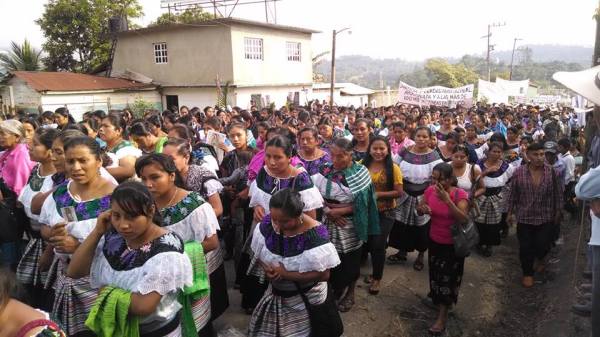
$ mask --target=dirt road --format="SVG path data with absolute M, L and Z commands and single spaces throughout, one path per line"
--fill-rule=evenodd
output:
M 458 305 L 451 314 L 445 336 L 459 337 L 586 337 L 590 335 L 589 318 L 582 318 L 571 313 L 570 308 L 576 298 L 574 285 L 582 282 L 580 276 L 585 261 L 584 248 L 580 248 L 580 255 L 575 266 L 575 252 L 579 235 L 579 224 L 567 219 L 563 225 L 564 245 L 553 249 L 551 263 L 547 274 L 536 278 L 535 288 L 525 289 L 520 286 L 521 273 L 518 257 L 518 246 L 514 227 L 502 246 L 495 248 L 492 258 L 484 258 L 475 254 L 467 259 Z M 409 337 L 428 336 L 427 329 L 435 319 L 437 313 L 422 303 L 428 291 L 428 267 L 419 272 L 412 269 L 413 255 L 406 265 L 386 265 L 382 290 L 378 296 L 370 296 L 361 278 L 358 284 L 356 304 L 349 313 L 342 314 L 346 337 L 380 336 Z M 240 297 L 238 292 L 230 289 L 231 308 L 214 324 L 217 331 L 231 326 L 245 333 L 249 318 L 239 309 Z M 370 270 L 369 264 L 361 269 L 365 276 Z M 228 279 L 233 279 L 233 270 L 229 265 Z M 585 247 L 585 230 L 581 245 Z M 573 277 L 575 269 L 577 276 L 574 283 Z

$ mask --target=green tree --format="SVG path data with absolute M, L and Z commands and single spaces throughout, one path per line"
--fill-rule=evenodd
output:
M 215 18 L 215 16 L 203 10 L 203 8 L 199 6 L 193 6 L 195 7 L 190 7 L 181 12 L 177 13 L 165 13 L 158 17 L 151 25 L 162 25 L 172 23 L 180 23 L 191 24 L 211 20 Z
M 453 88 L 477 82 L 478 76 L 472 69 L 468 68 L 462 63 L 455 64 L 451 64 L 446 60 L 438 58 L 434 58 L 426 61 L 424 68 L 429 78 L 431 79 L 429 85 L 438 85 Z
M 48 70 L 59 71 L 71 71 L 88 73 L 97 67 L 104 64 L 108 61 L 111 44 L 111 38 L 109 32 L 109 19 L 114 16 L 123 16 L 127 18 L 135 18 L 142 15 L 142 9 L 136 0 L 50 0 L 45 6 L 45 10 L 41 18 L 35 21 L 41 28 L 46 40 L 43 47 L 47 54 L 43 61 Z
M 155 108 L 155 106 L 150 102 L 145 101 L 142 97 L 137 97 L 134 102 L 133 104 L 126 106 L 131 110 L 134 117 L 135 118 L 140 119 L 138 118 L 143 118 L 145 112 L 149 110 L 151 110 Z
M 42 69 L 40 59 L 41 51 L 34 49 L 26 38 L 21 46 L 12 40 L 11 45 L 11 50 L 6 54 L 0 54 L 0 67 L 2 67 L 8 71 L 37 71 Z

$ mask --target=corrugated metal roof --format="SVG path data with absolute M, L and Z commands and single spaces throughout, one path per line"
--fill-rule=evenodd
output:
M 110 78 L 91 75 L 67 72 L 42 72 L 20 71 L 11 72 L 11 75 L 24 81 L 33 89 L 39 92 L 50 91 L 83 91 L 106 90 L 132 89 L 154 87 L 150 85 L 128 80 L 116 78 Z
M 351 83 L 343 83 L 343 86 L 340 91 L 343 94 L 354 96 L 355 95 L 369 95 L 374 93 L 375 92 L 371 89 L 367 88 Z
M 334 85 L 334 89 L 339 89 L 342 94 L 354 96 L 355 95 L 361 96 L 362 95 L 367 95 L 372 94 L 376 91 L 351 83 L 338 83 L 337 81 Z M 321 90 L 330 89 L 330 83 L 313 83 L 313 90 Z
M 173 23 L 160 25 L 156 25 L 134 30 L 129 30 L 121 32 L 120 34 L 135 34 L 155 32 L 165 31 L 180 28 L 188 28 L 186 29 L 208 27 L 222 25 L 227 26 L 236 24 L 242 25 L 262 27 L 276 30 L 291 31 L 310 34 L 317 33 L 322 33 L 319 31 L 305 28 L 282 25 L 275 24 L 255 21 L 237 18 L 229 17 L 227 18 L 222 18 L 211 20 L 203 21 L 196 24 L 183 24 Z

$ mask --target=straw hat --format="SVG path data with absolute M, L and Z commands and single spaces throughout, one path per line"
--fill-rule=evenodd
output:
M 600 66 L 596 66 L 585 70 L 574 72 L 558 72 L 553 75 L 553 79 L 597 105 L 600 105 Z

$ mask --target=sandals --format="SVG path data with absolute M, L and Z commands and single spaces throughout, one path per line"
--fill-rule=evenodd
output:
M 341 312 L 349 312 L 355 303 L 354 299 L 350 298 L 347 296 L 346 296 L 339 302 L 338 306 L 338 310 Z
M 387 257 L 387 262 L 390 264 L 402 264 L 406 262 L 407 260 L 407 259 L 406 255 L 403 255 L 395 254 Z
M 414 261 L 413 268 L 417 271 L 421 271 L 424 267 L 424 262 L 418 259 Z
M 381 281 L 379 280 L 373 280 L 371 283 L 371 285 L 368 290 L 369 294 L 374 295 L 378 295 L 380 291 L 381 285 Z
M 428 329 L 429 334 L 432 336 L 442 336 L 445 332 L 445 327 L 441 329 L 440 330 L 431 328 Z

